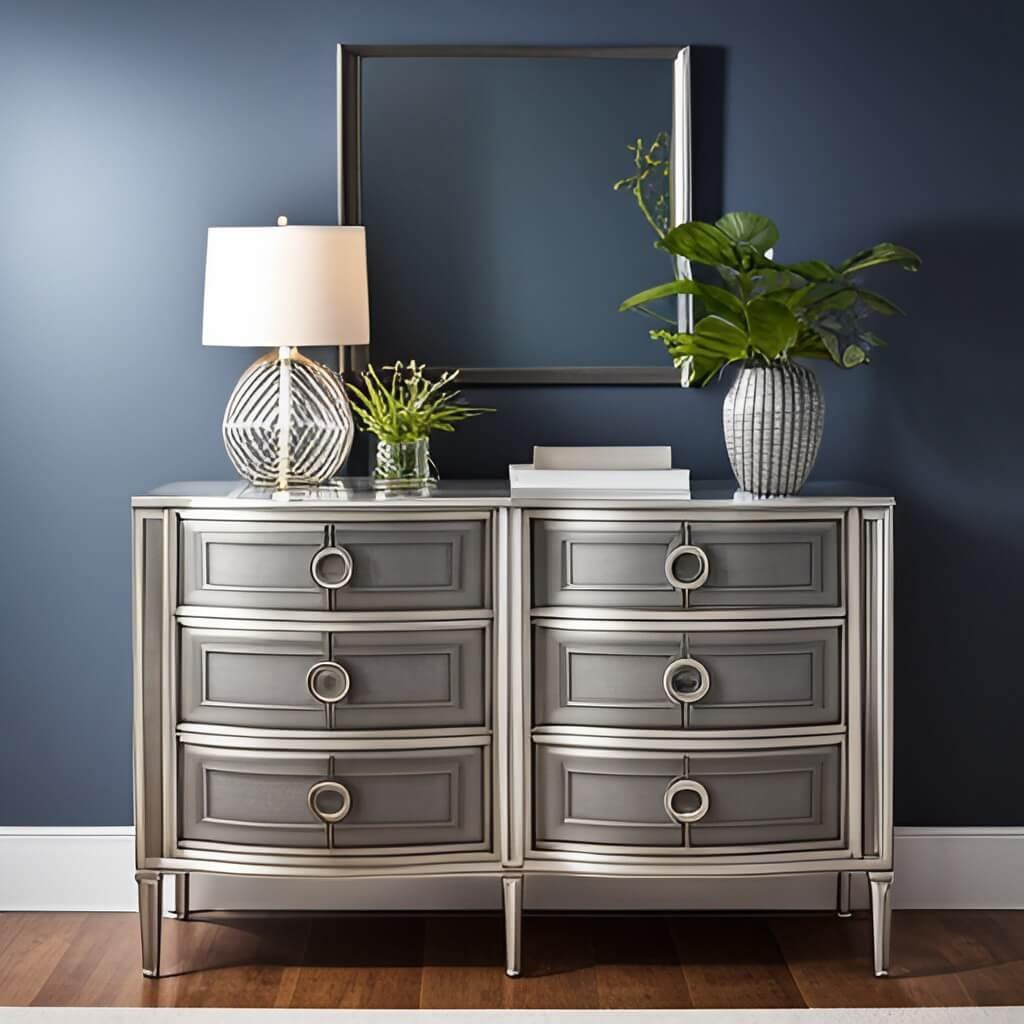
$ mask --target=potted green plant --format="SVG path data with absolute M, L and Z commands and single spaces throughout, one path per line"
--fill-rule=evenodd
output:
M 823 428 L 824 402 L 816 375 L 801 360 L 828 360 L 847 370 L 870 363 L 870 351 L 886 344 L 865 322 L 873 314 L 890 316 L 901 312 L 895 304 L 860 283 L 861 272 L 890 263 L 912 272 L 920 268 L 920 259 L 912 250 L 890 243 L 875 244 L 836 266 L 817 259 L 783 265 L 772 258 L 780 232 L 770 218 L 754 213 L 728 213 L 715 223 L 689 222 L 671 228 L 651 211 L 651 189 L 663 176 L 660 146 L 645 150 L 640 139 L 632 149 L 638 173 L 615 186 L 630 189 L 658 236 L 655 244 L 672 256 L 675 269 L 680 260 L 712 269 L 719 279 L 717 284 L 683 276 L 630 297 L 619 308 L 659 315 L 651 304 L 669 296 L 692 295 L 698 308 L 692 332 L 680 332 L 674 324 L 652 330 L 649 336 L 664 344 L 680 372 L 683 387 L 701 387 L 718 378 L 726 367 L 736 363 L 740 369 L 725 398 L 722 421 L 730 462 L 742 490 L 763 498 L 798 493 L 817 457 Z
M 425 365 L 411 361 L 384 367 L 391 374 L 389 383 L 385 383 L 371 364 L 361 376 L 361 386 L 347 382 L 354 413 L 366 430 L 376 436 L 377 442 L 372 454 L 371 477 L 374 486 L 387 489 L 418 488 L 427 485 L 433 478 L 429 447 L 429 436 L 434 430 L 452 432 L 456 423 L 495 409 L 460 404 L 460 391 L 445 390 L 459 375 L 458 370 L 444 372 L 434 380 L 428 379 Z

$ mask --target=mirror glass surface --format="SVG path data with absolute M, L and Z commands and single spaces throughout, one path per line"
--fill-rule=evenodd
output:
M 632 155 L 625 147 L 639 135 L 647 142 L 672 126 L 672 62 L 668 59 L 527 57 L 473 58 L 364 58 L 362 76 L 362 219 L 367 229 L 372 321 L 370 359 L 377 366 L 412 357 L 438 367 L 666 366 L 665 350 L 646 336 L 653 321 L 616 310 L 626 296 L 672 277 L 670 257 L 653 247 L 655 236 L 627 192 L 613 192 L 613 183 L 633 172 Z

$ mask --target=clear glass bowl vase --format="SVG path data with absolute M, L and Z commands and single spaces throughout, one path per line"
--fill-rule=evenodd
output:
M 391 442 L 378 440 L 372 453 L 371 468 L 371 480 L 374 488 L 385 490 L 422 488 L 432 482 L 432 465 L 429 453 L 429 438 L 422 438 L 414 441 L 402 442 Z

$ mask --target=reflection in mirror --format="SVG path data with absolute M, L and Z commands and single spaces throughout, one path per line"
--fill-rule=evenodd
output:
M 669 256 L 654 247 L 655 236 L 628 191 L 613 192 L 613 184 L 634 171 L 629 145 L 641 135 L 646 144 L 673 124 L 673 61 L 669 59 L 546 57 L 370 57 L 361 59 L 361 218 L 367 229 L 372 321 L 370 357 L 376 366 L 411 357 L 439 366 L 502 368 L 601 367 L 666 367 L 663 348 L 648 339 L 649 319 L 617 312 L 622 299 L 673 273 Z

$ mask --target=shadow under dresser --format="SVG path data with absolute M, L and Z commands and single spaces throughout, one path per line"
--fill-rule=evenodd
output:
M 444 483 L 417 494 L 377 495 L 359 480 L 280 498 L 238 483 L 177 483 L 134 499 L 134 695 L 137 862 L 145 975 L 159 976 L 163 875 L 175 875 L 178 915 L 188 914 L 189 876 L 196 872 L 280 878 L 494 878 L 504 895 L 508 974 L 519 974 L 524 887 L 531 876 L 693 879 L 833 873 L 839 913 L 849 913 L 850 872 L 867 872 L 872 899 L 875 973 L 888 972 L 892 867 L 892 500 L 855 485 L 815 485 L 798 498 L 743 502 L 724 486 L 696 486 L 692 501 L 511 498 L 505 484 Z

